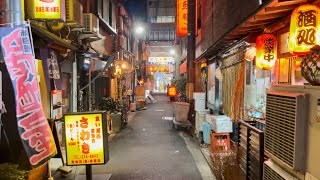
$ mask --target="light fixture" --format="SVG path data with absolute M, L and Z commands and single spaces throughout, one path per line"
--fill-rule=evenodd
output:
M 136 28 L 136 33 L 138 34 L 142 34 L 144 31 L 143 27 L 139 26 Z
M 271 34 L 261 34 L 256 40 L 256 66 L 261 69 L 263 70 L 267 70 L 272 68 L 275 64 L 277 56 L 277 47 L 276 49 L 277 41 L 275 35 Z
M 320 31 L 320 20 L 319 22 L 320 14 L 320 8 L 317 6 L 309 4 L 305 4 L 305 5 L 300 6 L 294 10 L 291 16 L 290 28 L 289 43 L 289 52 L 294 55 L 305 55 L 309 53 L 311 48 L 316 45 L 320 45 L 320 37 L 319 39 Z
M 121 66 L 124 70 L 126 68 L 126 64 L 122 64 Z

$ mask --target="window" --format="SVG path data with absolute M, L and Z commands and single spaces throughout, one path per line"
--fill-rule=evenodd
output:
M 113 13 L 112 15 L 113 11 L 112 12 L 113 7 L 112 2 L 109 1 L 109 9 L 108 7 L 109 15 L 109 20 L 108 18 L 109 24 L 112 28 L 113 26 L 112 27 L 113 22 Z

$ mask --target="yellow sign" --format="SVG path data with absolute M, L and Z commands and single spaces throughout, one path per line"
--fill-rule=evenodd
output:
M 65 21 L 65 0 L 28 0 L 27 9 L 28 9 L 27 13 L 31 13 L 30 16 L 34 19 L 54 20 L 60 20 Z
M 108 159 L 107 144 L 107 140 L 106 135 L 104 136 L 106 128 L 103 128 L 103 121 L 104 113 L 98 113 L 94 112 L 93 114 L 69 114 L 64 116 L 65 124 L 66 152 L 67 156 L 67 165 L 77 165 L 100 164 L 105 164 Z

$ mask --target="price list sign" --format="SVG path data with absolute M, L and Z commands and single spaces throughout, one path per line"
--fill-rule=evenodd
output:
M 105 118 L 105 112 L 87 112 L 85 113 L 66 114 L 64 117 L 65 127 L 65 136 L 67 161 L 67 165 L 82 165 L 105 164 L 109 160 L 108 143 L 107 138 Z

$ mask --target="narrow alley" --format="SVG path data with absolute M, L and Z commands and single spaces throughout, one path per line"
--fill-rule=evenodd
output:
M 164 96 L 158 96 L 156 104 L 150 104 L 147 110 L 138 112 L 129 123 L 128 127 L 116 136 L 110 143 L 110 160 L 106 165 L 108 173 L 112 173 L 112 179 L 164 179 L 162 180 L 176 179 L 193 180 L 202 179 L 201 176 L 205 176 L 206 174 L 201 175 L 198 168 L 195 158 L 199 161 L 205 161 L 200 152 L 196 153 L 191 153 L 189 148 L 198 148 L 194 146 L 197 146 L 184 138 L 188 139 L 191 137 L 181 131 L 180 133 L 173 128 L 172 121 L 168 120 L 164 120 L 164 117 L 172 117 L 173 111 L 173 104 L 168 102 L 168 97 Z M 210 174 L 209 166 L 207 170 Z
M 105 165 L 93 166 L 93 179 L 105 179 L 109 176 L 111 180 L 121 180 L 125 179 L 130 180 L 181 180 L 210 180 L 214 179 L 210 169 L 205 159 L 201 153 L 199 145 L 194 141 L 187 131 L 177 131 L 173 126 L 172 119 L 170 119 L 173 115 L 173 103 L 168 101 L 170 99 L 165 95 L 155 95 L 156 103 L 148 105 L 146 110 L 131 112 L 129 122 L 126 128 L 113 137 L 109 145 L 110 155 L 110 161 Z M 78 166 L 73 168 L 72 172 L 65 179 L 80 179 L 81 175 L 85 175 L 85 166 Z M 60 179 L 60 173 L 57 173 L 55 179 Z

